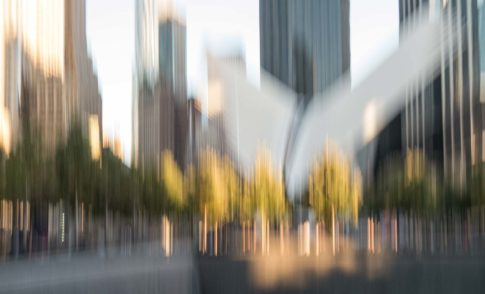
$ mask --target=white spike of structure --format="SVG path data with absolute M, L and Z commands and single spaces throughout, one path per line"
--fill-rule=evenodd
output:
M 244 70 L 236 65 L 209 59 L 209 64 L 216 68 L 211 78 L 222 79 L 224 87 L 224 121 L 229 143 L 243 173 L 247 173 L 253 164 L 256 152 L 262 145 L 271 152 L 273 162 L 277 168 L 286 167 L 286 182 L 289 196 L 293 199 L 306 187 L 309 170 L 316 157 L 321 154 L 328 139 L 350 154 L 375 137 L 384 126 L 401 110 L 405 102 L 404 90 L 421 78 L 431 79 L 438 73 L 443 45 L 456 41 L 447 39 L 452 37 L 442 33 L 442 20 L 436 19 L 432 22 L 423 18 L 400 43 L 399 48 L 358 86 L 351 91 L 346 87 L 344 78 L 325 93 L 313 98 L 302 118 L 300 127 L 292 139 L 293 145 L 288 156 L 285 155 L 289 132 L 296 108 L 296 94 L 279 83 L 268 74 L 261 71 L 261 88 L 258 89 L 245 80 Z

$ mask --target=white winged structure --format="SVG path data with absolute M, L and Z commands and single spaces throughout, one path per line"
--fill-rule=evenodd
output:
M 438 74 L 443 50 L 456 40 L 444 33 L 446 24 L 440 19 L 431 20 L 423 17 L 400 43 L 399 47 L 363 81 L 352 89 L 348 88 L 347 76 L 343 78 L 324 93 L 314 97 L 303 113 L 297 107 L 297 94 L 261 69 L 261 82 L 259 87 L 247 81 L 244 67 L 240 64 L 209 58 L 208 63 L 211 68 L 209 78 L 222 81 L 223 89 L 223 120 L 228 145 L 237 162 L 242 174 L 248 174 L 252 167 L 258 150 L 264 148 L 270 151 L 274 167 L 285 171 L 285 182 L 290 200 L 296 200 L 306 188 L 310 169 L 314 161 L 324 149 L 328 139 L 352 157 L 358 149 L 374 138 L 379 132 L 405 105 L 405 90 L 418 80 L 431 79 Z

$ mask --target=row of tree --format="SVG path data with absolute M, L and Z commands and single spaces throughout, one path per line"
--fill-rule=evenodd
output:
M 199 213 L 208 218 L 210 222 L 232 220 L 236 217 L 247 218 L 257 209 L 273 220 L 286 216 L 288 204 L 285 197 L 282 179 L 271 170 L 270 163 L 261 157 L 256 165 L 254 181 L 244 182 L 237 173 L 228 157 L 224 157 L 211 150 L 207 150 L 201 153 L 199 163 L 196 167 L 189 167 L 184 174 L 168 151 L 162 154 L 162 165 L 158 173 L 155 169 L 141 171 L 128 167 L 108 149 L 103 149 L 101 158 L 97 160 L 92 159 L 89 143 L 84 136 L 80 127 L 74 126 L 69 132 L 66 142 L 58 147 L 54 156 L 46 156 L 42 149 L 40 138 L 34 134 L 26 132 L 22 141 L 12 153 L 7 156 L 0 152 L 0 197 L 12 200 L 24 200 L 34 204 L 38 202 L 55 202 L 62 200 L 72 208 L 76 207 L 82 202 L 95 213 L 102 214 L 108 209 L 130 215 L 134 210 L 141 209 L 149 213 L 159 215 L 163 213 Z
M 104 149 L 100 158 L 96 160 L 92 159 L 89 143 L 84 136 L 80 127 L 74 126 L 69 132 L 66 142 L 58 147 L 54 156 L 46 156 L 42 149 L 40 138 L 31 132 L 25 132 L 22 142 L 8 157 L 0 153 L 0 195 L 11 200 L 26 200 L 34 205 L 39 202 L 56 202 L 60 200 L 68 204 L 68 209 L 77 208 L 82 203 L 95 214 L 104 214 L 108 209 L 127 215 L 139 210 L 155 215 L 166 214 L 176 214 L 198 215 L 210 224 L 222 223 L 234 220 L 249 222 L 257 215 L 264 220 L 275 224 L 290 217 L 291 207 L 287 200 L 281 171 L 274 170 L 269 153 L 263 151 L 258 154 L 253 171 L 244 177 L 239 174 L 229 158 L 209 149 L 200 153 L 197 166 L 189 167 L 183 173 L 169 152 L 163 152 L 162 157 L 162 165 L 159 172 L 152 170 L 139 171 L 128 167 L 108 149 Z M 328 152 L 317 162 L 309 182 L 310 204 L 314 209 L 319 219 L 337 215 L 356 220 L 361 202 L 361 187 L 360 178 L 342 154 L 334 151 Z
M 429 215 L 439 213 L 445 213 L 453 209 L 464 210 L 472 206 L 485 206 L 485 165 L 475 165 L 470 172 L 470 175 L 465 183 L 461 185 L 456 184 L 454 180 L 441 173 L 433 162 L 427 160 L 422 151 L 415 150 L 407 153 L 403 160 L 400 155 L 392 157 L 386 161 L 377 173 L 376 179 L 366 192 L 366 207 L 372 211 L 377 212 L 386 209 L 397 209 L 406 212 L 412 212 L 424 215 Z
M 69 132 L 66 142 L 58 147 L 54 156 L 45 156 L 40 143 L 40 138 L 31 132 L 25 132 L 22 141 L 8 157 L 0 152 L 0 194 L 2 198 L 25 200 L 33 204 L 42 201 L 55 202 L 62 200 L 72 208 L 77 207 L 81 202 L 95 213 L 102 214 L 109 209 L 128 215 L 139 209 L 154 215 L 180 213 L 190 215 L 198 215 L 212 224 L 234 220 L 244 222 L 251 221 L 257 215 L 273 223 L 290 218 L 291 207 L 287 200 L 281 171 L 274 170 L 268 152 L 260 151 L 251 174 L 243 176 L 239 174 L 230 159 L 211 150 L 201 152 L 197 165 L 189 167 L 183 173 L 169 151 L 162 154 L 162 165 L 159 171 L 153 170 L 139 171 L 126 165 L 108 149 L 103 149 L 101 159 L 92 160 L 89 143 L 84 136 L 80 127 L 74 126 Z M 422 213 L 431 213 L 452 208 L 485 205 L 485 170 L 480 166 L 475 167 L 468 183 L 462 189 L 455 189 L 440 177 L 436 168 L 420 151 L 411 151 L 404 158 L 396 157 L 389 160 L 381 167 L 374 182 L 366 192 L 366 207 L 372 211 L 380 211 L 384 209 L 397 209 Z M 326 150 L 314 164 L 308 183 L 307 204 L 312 207 L 318 220 L 323 222 L 329 227 L 336 217 L 356 221 L 362 202 L 362 182 L 360 174 L 346 157 L 335 148 L 327 146 Z

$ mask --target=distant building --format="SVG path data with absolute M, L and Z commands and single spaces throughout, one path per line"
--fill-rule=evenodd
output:
M 158 26 L 159 56 L 159 75 L 163 85 L 166 85 L 171 96 L 174 100 L 175 113 L 174 120 L 174 145 L 172 150 L 176 161 L 183 168 L 185 164 L 187 148 L 188 124 L 187 85 L 186 60 L 186 27 L 182 20 L 177 16 L 172 7 L 165 7 L 165 10 L 160 11 L 160 21 Z
M 401 117 L 402 133 L 402 147 L 403 152 L 414 149 L 418 149 L 422 150 L 427 158 L 441 164 L 443 163 L 443 142 L 442 138 L 443 134 L 441 83 L 441 75 L 438 75 L 432 82 L 422 79 L 406 90 L 405 99 L 406 103 Z M 401 39 L 406 35 L 407 31 L 413 28 L 416 24 L 412 15 L 430 7 L 428 13 L 428 19 L 432 21 L 433 17 L 438 16 L 441 11 L 441 6 L 433 7 L 429 6 L 430 1 L 427 0 L 418 2 L 406 0 L 399 0 L 399 9 L 400 35 Z M 430 3 L 438 3 L 432 1 Z M 394 131 L 399 132 L 399 130 Z
M 98 125 L 95 129 L 102 130 L 102 100 L 99 90 L 98 79 L 93 66 L 93 62 L 87 51 L 86 18 L 86 0 L 65 0 L 64 5 L 65 5 L 64 56 L 65 86 L 66 90 L 65 95 L 68 105 L 68 113 L 69 125 L 76 123 L 80 123 L 85 136 L 92 134 L 93 124 L 96 120 Z M 102 142 L 101 133 L 100 131 L 97 141 Z
M 423 8 L 428 8 L 427 12 L 431 21 L 440 14 L 446 20 L 452 23 L 459 24 L 446 29 L 443 33 L 457 38 L 458 42 L 455 48 L 442 47 L 441 66 L 437 76 L 433 81 L 419 80 L 406 91 L 406 104 L 400 116 L 383 130 L 380 136 L 376 139 L 375 170 L 379 168 L 380 163 L 389 155 L 401 152 L 404 156 L 409 150 L 417 149 L 422 150 L 427 158 L 433 161 L 441 174 L 458 186 L 465 185 L 471 171 L 471 167 L 481 159 L 483 160 L 482 106 L 480 102 L 480 74 L 479 17 L 476 0 L 423 1 L 399 0 L 400 15 L 400 31 L 402 36 L 415 25 L 412 15 L 417 12 L 424 12 Z M 401 129 L 401 136 L 395 136 Z M 387 134 L 394 134 L 390 138 Z M 393 142 L 388 141 L 392 137 Z
M 260 44 L 261 64 L 262 68 L 270 73 L 299 94 L 308 98 L 323 91 L 340 78 L 342 74 L 350 71 L 350 37 L 349 0 L 330 0 L 326 1 L 314 0 L 260 0 Z
M 485 142 L 485 1 L 478 1 L 479 5 L 479 35 L 480 57 L 480 99 L 482 115 L 481 120 L 482 118 L 482 158 L 482 162 L 485 162 L 485 145 L 483 142 Z
M 139 108 L 141 95 L 146 96 L 146 90 L 152 91 L 158 79 L 158 13 L 157 0 L 135 0 L 135 66 L 133 76 L 133 93 L 132 114 L 133 118 L 132 125 L 132 163 L 135 167 L 139 165 L 139 156 L 141 153 L 139 144 L 140 140 L 139 133 L 140 128 L 139 123 L 141 119 L 141 111 Z
M 175 106 L 174 99 L 167 86 L 158 81 L 154 88 L 141 88 L 139 95 L 139 102 L 138 109 L 139 113 L 138 120 L 138 147 L 137 151 L 138 163 L 138 167 L 142 170 L 154 170 L 158 172 L 161 165 L 161 155 L 163 151 L 168 150 L 173 152 L 175 143 L 174 131 L 175 123 Z
M 200 138 L 202 121 L 201 108 L 197 98 L 192 97 L 188 99 L 188 133 L 187 152 L 186 161 L 187 165 L 192 165 L 196 164 L 198 153 L 198 149 Z
M 20 57 L 21 44 L 19 36 L 20 24 L 20 20 L 9 12 L 16 11 L 20 5 L 18 1 L 10 0 L 4 0 L 0 5 L 0 149 L 7 153 L 14 149 L 16 144 L 20 138 L 19 134 L 20 122 L 19 110 L 21 73 L 21 62 Z
M 158 0 L 135 0 L 135 56 L 136 76 L 137 84 L 143 85 L 151 87 L 155 85 L 158 78 L 159 59 L 158 24 Z
M 87 52 L 86 35 L 86 7 L 85 0 L 63 0 L 35 1 L 26 6 L 12 0 L 4 0 L 2 4 L 0 27 L 0 37 L 1 82 L 4 86 L 0 95 L 3 106 L 7 107 L 13 144 L 21 138 L 21 122 L 27 123 L 38 133 L 46 155 L 52 155 L 58 144 L 64 142 L 71 125 L 79 122 L 85 135 L 91 137 L 93 122 L 98 121 L 97 130 L 102 128 L 102 108 L 97 79 L 93 69 L 92 61 Z M 101 136 L 96 141 L 101 142 Z
M 485 1 L 482 0 L 479 4 L 479 34 L 480 54 L 480 65 L 482 75 L 485 74 Z
M 186 26 L 179 19 L 172 15 L 165 15 L 165 18 L 161 19 L 158 27 L 159 31 L 159 70 L 160 78 L 166 81 L 171 90 L 179 99 L 178 104 L 186 104 L 187 96 L 187 85 L 186 62 Z
M 405 155 L 409 150 L 418 149 L 422 150 L 427 158 L 442 167 L 443 161 L 443 130 L 442 115 L 441 78 L 439 74 L 433 81 L 420 79 L 405 91 L 405 105 L 403 109 L 380 133 L 369 145 L 373 145 L 373 162 L 371 170 L 367 170 L 367 173 L 376 174 L 384 162 L 395 156 L 401 157 Z M 419 12 L 424 12 L 425 8 L 429 8 L 427 17 L 429 21 L 441 13 L 441 6 L 429 7 L 429 2 L 428 0 L 421 1 L 399 0 L 399 17 L 400 39 L 404 38 L 407 32 L 413 29 L 417 24 L 413 15 Z M 436 4 L 437 2 L 430 1 Z
M 187 159 L 187 148 L 189 121 L 187 98 L 186 51 L 186 29 L 184 24 L 175 14 L 172 7 L 160 7 L 158 1 L 150 0 L 136 0 L 136 63 L 135 84 L 133 96 L 133 137 L 134 165 L 142 169 L 154 169 L 159 171 L 162 152 L 168 150 L 172 153 L 179 166 L 184 167 Z

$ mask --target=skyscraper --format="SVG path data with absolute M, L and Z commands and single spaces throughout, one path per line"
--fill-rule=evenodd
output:
M 92 60 L 88 53 L 87 46 L 86 23 L 86 0 L 65 0 L 64 43 L 64 60 L 66 96 L 67 101 L 70 124 L 75 122 L 80 124 L 86 136 L 94 130 L 91 126 L 96 120 L 98 125 L 94 129 L 102 130 L 102 103 L 101 96 L 99 92 L 98 79 L 95 73 Z M 99 145 L 102 141 L 101 134 L 101 130 L 98 135 Z
M 17 12 L 19 17 L 23 20 L 20 30 L 23 36 L 21 55 L 22 60 L 21 77 L 22 92 L 21 102 L 23 121 L 38 132 L 46 154 L 52 154 L 59 143 L 64 141 L 71 125 L 75 123 L 79 124 L 82 128 L 84 135 L 89 138 L 93 138 L 92 129 L 97 129 L 96 140 L 100 146 L 102 125 L 101 102 L 97 77 L 94 71 L 92 61 L 87 52 L 86 31 L 86 0 L 49 0 L 37 2 L 31 6 L 25 6 Z M 34 19 L 28 17 L 32 11 L 36 11 Z
M 480 52 L 480 59 L 481 69 L 482 75 L 485 74 L 485 0 L 480 0 L 478 6 L 479 4 L 479 32 Z
M 441 80 L 440 75 L 431 81 L 419 79 L 405 91 L 405 106 L 401 115 L 401 119 L 400 126 L 396 125 L 399 129 L 392 130 L 393 133 L 402 133 L 402 150 L 404 153 L 410 150 L 419 149 L 424 153 L 427 158 L 441 164 L 443 160 L 443 142 L 442 138 L 443 134 L 442 113 Z M 438 16 L 442 9 L 438 2 L 425 0 L 419 2 L 408 0 L 399 0 L 399 18 L 400 38 L 402 39 L 410 29 L 417 25 L 414 15 L 416 13 L 424 13 L 429 8 L 426 17 L 429 21 Z
M 145 84 L 148 86 L 154 86 L 158 77 L 158 45 L 158 0 L 135 0 L 135 60 L 137 84 Z
M 483 0 L 479 2 L 479 34 L 480 58 L 481 80 L 481 99 L 480 99 L 482 103 L 485 103 L 485 1 Z
M 260 0 L 260 41 L 261 67 L 304 97 L 310 97 L 317 93 L 321 93 L 329 86 L 350 70 L 350 39 L 349 0 L 330 0 L 326 1 L 314 0 Z
M 442 11 L 450 23 L 456 15 L 457 30 L 448 30 L 448 34 L 454 35 L 458 40 L 457 48 L 445 48 L 448 55 L 442 57 L 441 80 L 441 89 L 443 116 L 443 136 L 444 170 L 450 174 L 454 181 L 462 185 L 469 174 L 471 166 L 481 160 L 482 156 L 481 116 L 479 95 L 480 83 L 478 28 L 478 13 L 476 0 L 452 0 L 447 2 Z M 454 50 L 456 50 L 455 54 L 449 54 Z
M 170 93 L 170 98 L 174 99 L 174 110 L 175 112 L 173 129 L 174 141 L 173 151 L 175 160 L 182 167 L 185 165 L 188 130 L 187 84 L 186 63 L 186 26 L 174 11 L 173 6 L 170 1 L 166 8 L 161 11 L 158 35 L 159 39 L 159 75 L 163 85 L 165 85 Z
M 187 85 L 186 62 L 186 26 L 173 14 L 165 14 L 160 21 L 158 28 L 159 30 L 159 59 L 159 70 L 160 78 L 166 81 L 171 90 L 178 98 L 177 104 L 178 103 L 186 104 L 187 96 Z
M 20 24 L 20 20 L 9 12 L 16 11 L 20 5 L 18 1 L 6 0 L 0 4 L 0 149 L 8 153 L 15 147 L 15 143 L 18 141 L 19 119 L 20 75 L 21 74 L 20 49 L 21 44 L 19 36 Z
M 407 102 L 402 117 L 404 151 L 417 148 L 423 150 L 427 156 L 443 167 L 444 174 L 456 184 L 463 186 L 469 174 L 472 165 L 482 158 L 481 109 L 480 98 L 479 22 L 477 4 L 477 0 L 424 1 L 400 0 L 400 15 L 401 33 L 405 32 L 407 26 L 412 25 L 412 13 L 420 11 L 425 6 L 429 8 L 430 18 L 440 13 L 451 26 L 444 26 L 441 34 L 456 37 L 458 41 L 455 47 L 443 46 L 441 57 L 441 67 L 438 77 L 433 81 L 420 80 L 407 91 L 406 98 Z
M 163 151 L 168 150 L 174 152 L 174 137 L 175 109 L 174 100 L 167 86 L 162 84 L 159 79 L 153 88 L 142 87 L 139 93 L 138 108 L 139 114 L 137 126 L 138 138 L 136 154 L 138 160 L 136 165 L 142 170 L 153 170 L 159 172 L 161 164 L 161 156 Z
M 160 2 L 149 0 L 140 0 L 136 2 L 137 9 L 136 26 L 137 70 L 135 74 L 136 86 L 133 103 L 134 121 L 133 131 L 134 153 L 134 164 L 142 169 L 152 169 L 159 171 L 161 164 L 161 154 L 167 150 L 173 153 L 174 157 L 180 166 L 183 166 L 186 156 L 186 147 L 188 123 L 187 102 L 186 61 L 186 29 L 184 24 L 176 15 L 171 7 L 159 7 Z M 152 21 L 154 16 L 157 21 Z

